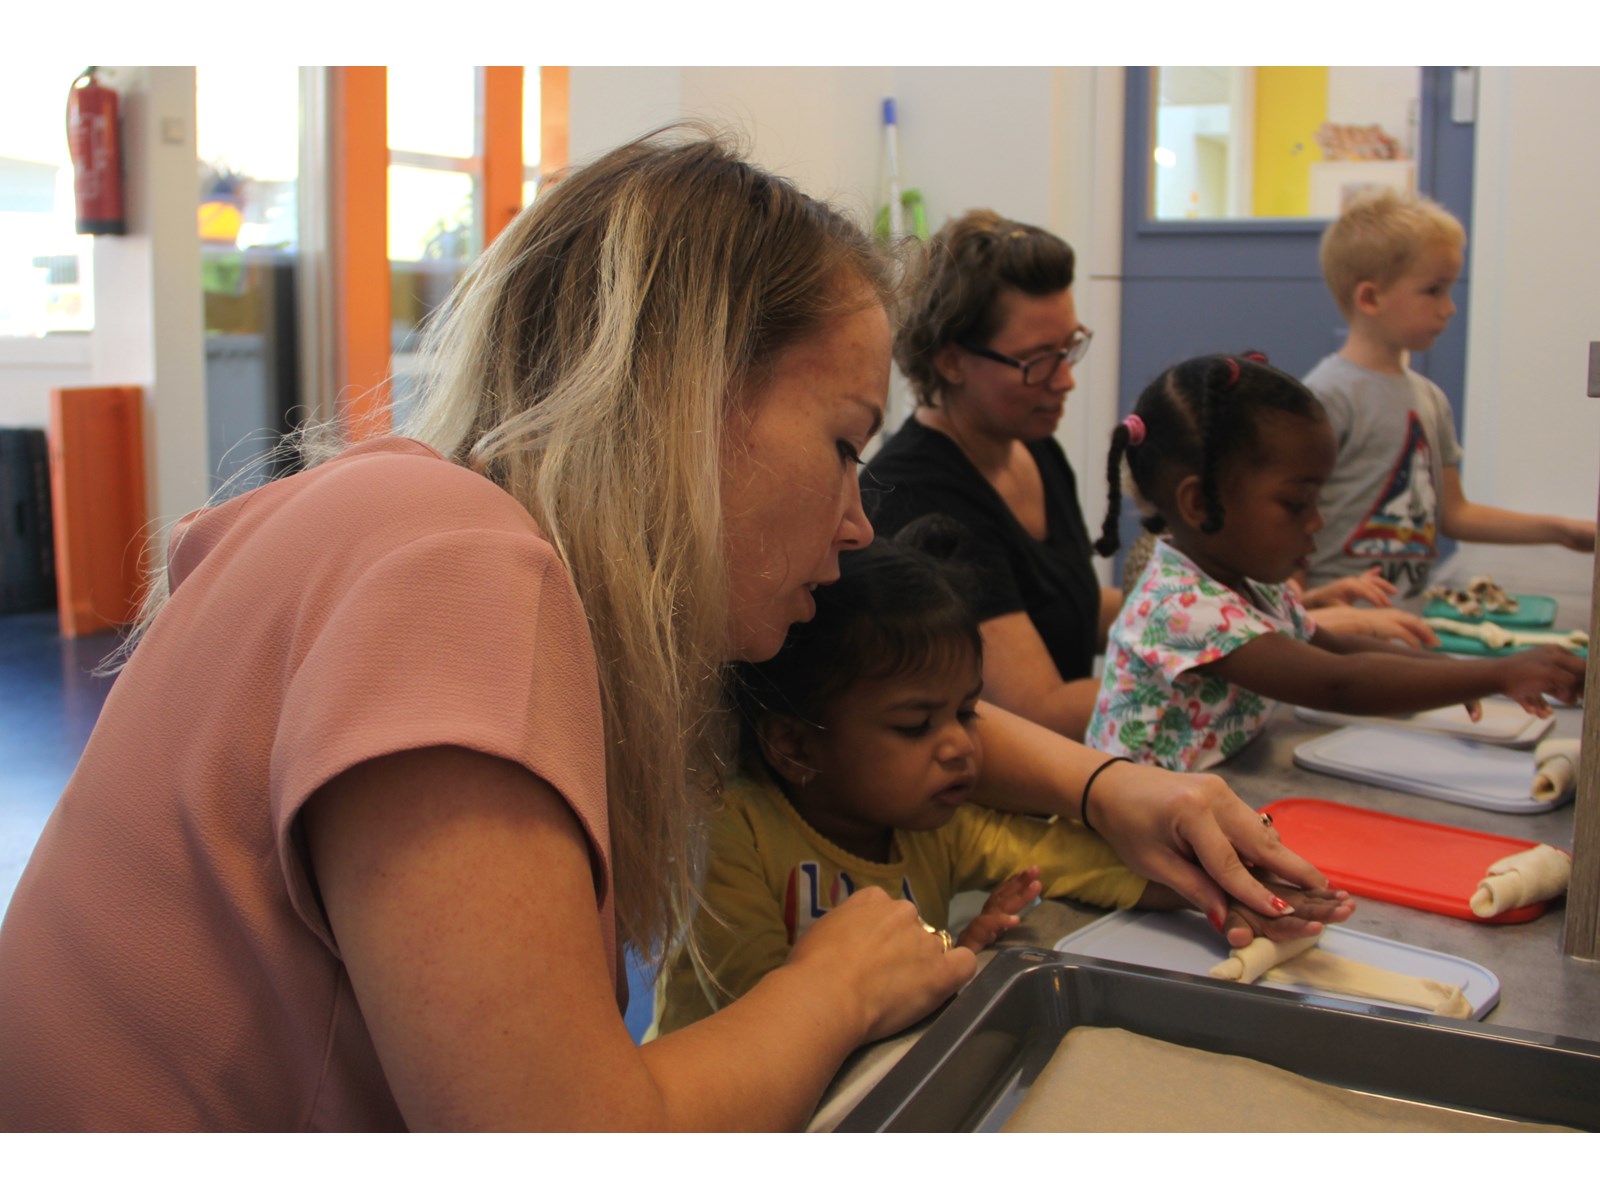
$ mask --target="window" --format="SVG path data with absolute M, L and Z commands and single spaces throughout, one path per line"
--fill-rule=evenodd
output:
M 0 75 L 0 112 L 7 114 L 0 124 L 0 337 L 37 337 L 49 334 L 89 331 L 93 326 L 92 237 L 76 234 L 72 171 L 64 127 L 68 90 L 84 66 L 32 61 L 28 56 L 15 56 Z
M 214 487 L 232 479 L 235 488 L 262 482 L 270 473 L 260 459 L 294 423 L 301 400 L 298 325 L 300 101 L 300 70 L 294 66 L 240 62 L 195 68 L 197 173 L 196 190 L 205 330 L 207 428 Z

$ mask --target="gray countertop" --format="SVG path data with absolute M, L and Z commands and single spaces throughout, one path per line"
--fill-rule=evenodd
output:
M 1565 957 L 1561 950 L 1566 907 L 1559 901 L 1532 923 L 1490 926 L 1360 897 L 1347 928 L 1469 959 L 1493 972 L 1500 980 L 1500 1002 L 1484 1019 L 1491 1026 L 1600 1041 L 1600 964 Z M 1545 843 L 1567 850 L 1572 848 L 1573 810 L 1571 804 L 1540 814 L 1501 813 L 1394 791 L 1304 769 L 1293 762 L 1298 743 L 1330 732 L 1330 727 L 1301 720 L 1285 705 L 1258 739 L 1218 770 L 1243 800 L 1257 809 L 1283 797 L 1317 797 L 1405 817 Z M 1553 595 L 1558 601 L 1557 629 L 1588 629 L 1592 559 L 1551 548 L 1466 546 L 1441 567 L 1436 579 L 1462 584 L 1473 574 L 1490 573 L 1510 591 Z M 906 1051 L 926 1027 L 926 1022 L 896 1037 L 864 1048 L 848 1059 L 823 1098 L 809 1128 L 816 1131 L 830 1130 Z M 1052 947 L 1061 937 L 1105 915 L 1101 910 L 1070 902 L 1042 901 L 998 944 Z M 1582 710 L 1559 707 L 1550 737 L 1579 737 Z M 992 954 L 979 956 L 979 970 Z

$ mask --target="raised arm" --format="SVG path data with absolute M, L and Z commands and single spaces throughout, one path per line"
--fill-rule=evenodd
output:
M 1327 880 L 1312 864 L 1282 845 L 1278 837 L 1218 776 L 1203 774 L 1181 774 L 1129 762 L 1115 762 L 1095 779 L 1090 796 L 1090 823 L 1137 874 L 1170 887 L 1217 922 L 1224 920 L 1230 894 L 1265 916 L 1281 916 L 1282 903 L 1244 867 L 1241 857 L 1304 888 L 1325 888 Z M 1112 758 L 990 704 L 980 703 L 981 733 L 985 750 L 984 769 L 976 798 L 993 808 L 1007 811 L 1057 814 L 1081 820 L 1085 786 L 1096 769 Z M 1275 921 L 1269 935 L 1277 939 L 1305 936 L 1305 925 L 1295 917 Z
M 1489 543 L 1556 544 L 1577 551 L 1594 552 L 1596 537 L 1596 521 L 1548 515 L 1527 514 L 1471 502 L 1465 497 L 1458 467 L 1446 467 L 1443 472 L 1440 500 L 1440 528 L 1445 535 L 1463 541 Z
M 588 843 L 576 819 L 553 789 L 516 764 L 453 747 L 436 747 L 376 759 L 335 778 L 308 802 L 303 817 L 317 883 L 359 1006 L 402 1113 L 412 1129 L 588 1130 L 789 1129 L 801 1125 L 842 1059 L 856 1045 L 917 1020 L 973 973 L 974 959 L 961 949 L 947 953 L 924 931 L 909 904 L 866 889 L 819 922 L 782 965 L 740 1001 L 694 1026 L 640 1048 L 632 1043 L 617 1011 L 597 911 Z

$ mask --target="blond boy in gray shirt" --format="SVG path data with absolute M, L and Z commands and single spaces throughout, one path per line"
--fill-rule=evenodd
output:
M 1450 293 L 1463 265 L 1464 229 L 1450 213 L 1429 199 L 1376 189 L 1359 194 L 1323 235 L 1320 258 L 1324 277 L 1350 328 L 1341 350 L 1323 359 L 1303 380 L 1325 406 L 1338 441 L 1338 461 L 1318 500 L 1325 521 L 1304 583 L 1312 588 L 1375 568 L 1404 595 L 1419 595 L 1429 579 L 1441 535 L 1461 541 L 1559 544 L 1578 551 L 1594 551 L 1595 521 L 1514 512 L 1469 501 L 1463 493 L 1459 467 L 1462 455 L 1444 392 L 1407 366 L 1408 353 L 1426 351 L 1444 331 L 1456 309 Z

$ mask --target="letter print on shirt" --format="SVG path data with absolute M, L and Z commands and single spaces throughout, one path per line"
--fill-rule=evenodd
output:
M 810 926 L 856 891 L 858 887 L 846 872 L 840 870 L 827 890 L 826 904 L 823 897 L 822 866 L 816 860 L 799 862 L 789 873 L 784 892 L 784 922 L 791 947 Z M 904 898 L 916 903 L 909 880 L 902 877 L 901 891 Z
M 1345 543 L 1344 551 L 1353 557 L 1431 559 L 1436 556 L 1437 524 L 1437 489 L 1433 474 L 1429 443 L 1417 414 L 1410 412 L 1403 448 L 1373 509 L 1355 527 Z

